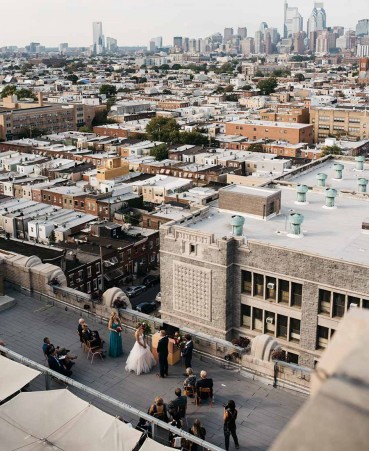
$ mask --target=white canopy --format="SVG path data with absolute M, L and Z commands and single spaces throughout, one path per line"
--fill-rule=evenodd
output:
M 38 392 L 21 393 L 5 404 L 0 407 L 0 427 L 1 451 L 10 451 L 21 447 L 25 451 L 46 451 L 54 449 L 53 444 L 58 450 L 75 451 L 100 451 L 106 449 L 110 451 L 132 451 L 137 444 L 142 434 L 119 420 L 91 405 L 64 389 Z
M 18 363 L 5 357 L 0 355 L 0 401 L 2 401 L 15 393 L 26 385 L 40 374 L 40 372 Z
M 145 441 L 140 449 L 140 451 L 158 451 L 173 450 L 173 448 L 168 447 L 156 442 L 153 440 L 147 437 Z

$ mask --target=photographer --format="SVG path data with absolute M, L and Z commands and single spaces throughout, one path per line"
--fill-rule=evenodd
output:
M 230 435 L 232 435 L 235 445 L 236 449 L 239 449 L 239 444 L 238 439 L 236 433 L 236 427 L 237 411 L 235 407 L 235 403 L 233 400 L 229 400 L 227 404 L 224 407 L 224 416 L 223 414 L 224 425 L 225 447 L 226 451 L 230 450 L 229 449 Z

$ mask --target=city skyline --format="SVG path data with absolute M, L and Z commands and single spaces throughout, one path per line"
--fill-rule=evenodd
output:
M 171 45 L 174 36 L 205 37 L 215 32 L 223 32 L 225 27 L 248 27 L 248 36 L 253 36 L 262 21 L 267 22 L 270 27 L 277 27 L 281 34 L 283 30 L 283 15 L 284 1 L 261 0 L 256 4 L 246 5 L 240 1 L 233 2 L 231 9 L 223 2 L 210 3 L 210 0 L 204 0 L 200 3 L 190 0 L 184 4 L 178 0 L 173 0 L 169 6 L 164 0 L 145 0 L 145 9 L 140 3 L 131 5 L 128 10 L 119 0 L 108 0 L 102 4 L 91 4 L 85 0 L 59 0 L 58 3 L 65 8 L 55 14 L 55 1 L 52 5 L 44 0 L 32 0 L 33 16 L 39 20 L 30 22 L 27 15 L 18 14 L 16 28 L 11 20 L 4 22 L 0 39 L 0 46 L 14 45 L 22 47 L 32 41 L 39 42 L 49 47 L 57 47 L 60 42 L 69 42 L 69 46 L 90 46 L 92 42 L 91 35 L 91 22 L 103 22 L 105 35 L 116 37 L 119 46 L 148 46 L 152 36 L 162 35 L 164 45 Z M 338 9 L 335 0 L 325 0 L 324 5 L 328 19 L 328 26 L 340 25 L 349 28 L 354 28 L 358 20 L 369 17 L 365 0 L 355 0 L 355 11 L 350 11 L 352 3 L 347 0 L 342 0 Z M 304 19 L 304 30 L 306 30 L 306 23 L 314 5 L 314 1 L 292 0 L 287 4 L 298 8 Z M 15 8 L 10 4 L 4 4 L 2 8 L 3 15 L 11 17 Z M 29 6 L 24 0 L 19 0 L 20 10 Z M 235 7 L 238 11 L 235 19 Z M 244 19 L 242 13 L 244 9 Z

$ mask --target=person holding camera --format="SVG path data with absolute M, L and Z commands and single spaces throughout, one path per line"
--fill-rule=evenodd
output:
M 235 444 L 235 448 L 239 450 L 239 445 L 238 438 L 236 432 L 236 426 L 237 412 L 234 400 L 229 400 L 227 404 L 224 407 L 224 416 L 223 414 L 224 425 L 225 447 L 226 451 L 230 450 L 229 449 L 230 435 L 232 435 Z

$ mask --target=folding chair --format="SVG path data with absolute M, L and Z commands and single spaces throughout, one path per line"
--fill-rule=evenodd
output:
M 87 340 L 87 343 L 86 343 L 88 351 L 87 358 L 88 359 L 90 355 L 92 356 L 91 361 L 91 365 L 93 362 L 93 360 L 95 355 L 99 355 L 102 361 L 103 359 L 103 351 L 102 347 L 91 347 L 91 345 Z
M 196 405 L 200 405 L 202 400 L 204 401 L 207 399 L 209 399 L 210 405 L 210 407 L 213 407 L 213 400 L 211 394 L 212 391 L 211 388 L 205 388 L 199 387 L 198 392 L 196 396 Z M 208 396 L 208 397 L 203 399 L 201 396 L 203 394 L 207 394 Z

